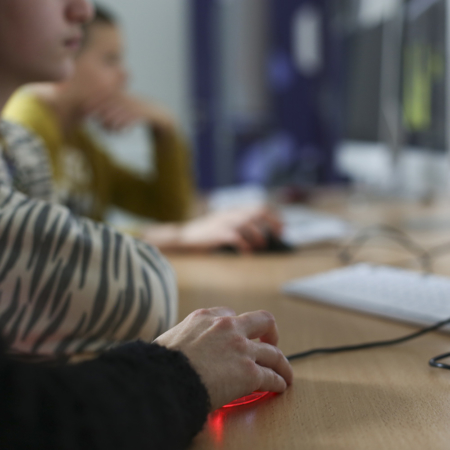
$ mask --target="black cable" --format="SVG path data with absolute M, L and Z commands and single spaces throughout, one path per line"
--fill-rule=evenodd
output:
M 450 323 L 450 317 L 429 327 L 425 328 L 406 336 L 395 339 L 383 341 L 377 341 L 369 343 L 336 347 L 314 349 L 291 355 L 286 358 L 290 361 L 306 358 L 318 354 L 330 354 L 339 353 L 362 350 L 397 345 L 420 337 L 424 335 L 437 330 Z M 436 362 L 439 360 L 449 356 L 450 354 L 436 357 L 430 360 L 429 364 L 434 367 L 445 368 L 450 368 L 450 366 Z
M 443 359 L 449 358 L 450 357 L 450 353 L 446 353 L 435 357 L 430 360 L 429 363 L 429 364 L 431 367 L 443 369 L 450 370 L 450 365 L 443 363 L 439 362 Z
M 389 225 L 381 224 L 368 227 L 362 230 L 348 243 L 344 246 L 338 254 L 339 259 L 345 264 L 349 264 L 355 254 L 366 243 L 373 238 L 379 237 L 393 240 L 416 256 L 417 256 L 425 273 L 432 273 L 432 256 L 431 252 L 426 250 L 406 233 L 400 229 Z M 432 250 L 435 256 L 446 253 L 450 248 L 450 244 L 446 242 L 443 246 L 435 246 Z
M 361 232 L 340 251 L 339 256 L 343 263 L 348 263 L 352 258 L 352 251 L 358 250 L 366 242 L 373 237 L 380 236 L 390 238 L 395 240 L 405 248 L 418 256 L 426 273 L 432 273 L 431 269 L 432 259 L 450 252 L 450 242 L 435 246 L 428 250 L 426 250 L 401 230 L 391 226 L 383 224 L 369 227 Z M 370 349 L 397 345 L 420 337 L 424 335 L 437 330 L 450 323 L 450 317 L 429 327 L 425 328 L 406 336 L 395 339 L 383 341 L 377 341 L 369 343 L 336 347 L 314 349 L 291 355 L 286 358 L 290 361 L 306 358 L 318 354 L 331 354 Z M 429 366 L 450 370 L 450 365 L 439 362 L 443 359 L 450 358 L 450 352 L 433 358 L 429 362 Z

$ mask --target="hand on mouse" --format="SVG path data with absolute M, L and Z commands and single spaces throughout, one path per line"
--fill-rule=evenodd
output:
M 280 236 L 282 229 L 282 225 L 276 214 L 266 207 L 260 208 L 240 208 L 217 213 L 212 213 L 179 226 L 169 226 L 165 225 L 147 228 L 143 234 L 142 239 L 148 243 L 155 245 L 164 250 L 207 251 L 215 250 L 223 246 L 230 246 L 242 253 L 247 253 L 264 248 L 267 243 L 267 238 L 269 234 L 276 237 Z
M 236 399 L 249 394 L 257 390 L 281 393 L 293 382 L 293 374 L 291 366 L 280 350 L 276 347 L 278 340 L 278 333 L 275 319 L 270 313 L 263 311 L 249 313 L 237 316 L 233 310 L 226 308 L 213 308 L 195 311 L 181 323 L 158 338 L 155 343 L 173 350 L 179 350 L 186 355 L 206 386 L 210 397 L 212 410 L 218 409 Z M 251 341 L 260 338 L 260 342 Z

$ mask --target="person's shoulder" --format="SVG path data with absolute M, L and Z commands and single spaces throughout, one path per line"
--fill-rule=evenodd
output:
M 2 114 L 5 119 L 11 120 L 15 118 L 20 118 L 25 117 L 39 113 L 45 112 L 45 105 L 39 100 L 35 94 L 25 88 L 23 88 L 16 91 L 9 99 L 5 106 Z
M 8 146 L 27 145 L 42 145 L 42 144 L 38 137 L 31 132 L 23 126 L 17 123 L 8 120 L 2 119 L 0 122 L 0 133 L 3 139 Z
M 49 201 L 54 200 L 54 193 L 51 172 L 47 155 L 43 142 L 38 137 L 31 133 L 20 125 L 3 120 L 0 120 L 0 185 L 14 186 L 19 191 L 31 197 Z
M 30 160 L 30 171 L 32 168 L 31 161 L 40 166 L 48 163 L 47 155 L 43 141 L 37 136 L 19 124 L 4 120 L 0 120 L 0 133 L 5 149 L 3 149 L 9 156 L 22 160 Z
M 18 124 L 25 128 L 31 132 L 36 134 L 46 141 L 50 139 L 59 139 L 60 131 L 55 117 L 46 105 L 31 92 L 25 89 L 17 91 L 10 99 L 3 110 L 2 116 L 6 120 Z

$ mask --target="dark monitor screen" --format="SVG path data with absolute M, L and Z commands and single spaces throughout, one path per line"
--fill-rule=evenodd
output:
M 356 28 L 346 37 L 345 52 L 346 58 L 345 83 L 344 124 L 344 138 L 349 140 L 364 141 L 379 141 L 380 98 L 382 50 L 382 24 L 368 28 Z

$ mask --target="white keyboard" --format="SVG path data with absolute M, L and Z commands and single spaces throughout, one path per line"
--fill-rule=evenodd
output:
M 337 306 L 407 322 L 426 326 L 450 318 L 450 279 L 435 275 L 424 275 L 410 271 L 386 266 L 374 266 L 366 264 L 360 264 L 311 277 L 297 280 L 288 283 L 283 286 L 283 290 L 286 294 L 302 297 Z M 450 331 L 450 327 L 445 330 Z
M 335 216 L 315 211 L 308 208 L 293 206 L 285 206 L 280 208 L 280 214 L 284 227 L 282 238 L 283 241 L 294 246 L 301 246 L 342 240 L 350 237 L 355 232 L 355 228 L 350 223 Z

